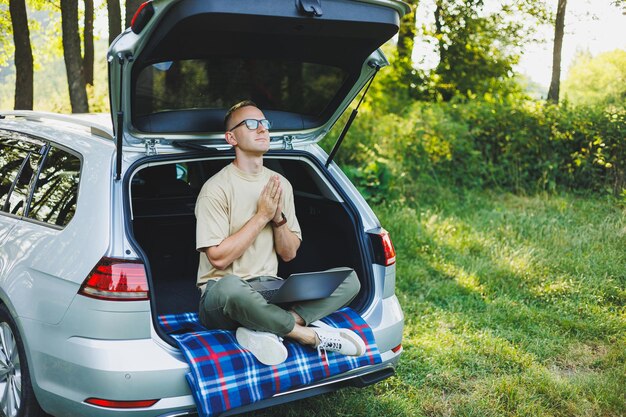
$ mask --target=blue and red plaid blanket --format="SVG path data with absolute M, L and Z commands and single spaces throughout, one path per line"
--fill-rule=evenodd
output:
M 321 320 L 331 326 L 339 328 L 350 328 L 362 337 L 367 346 L 366 355 L 359 357 L 350 357 L 331 352 L 322 352 L 321 358 L 317 350 L 288 340 L 283 341 L 288 351 L 288 358 L 284 363 L 274 366 L 263 365 L 249 352 L 242 349 L 236 340 L 234 331 L 216 330 L 208 330 L 200 324 L 196 313 L 159 316 L 159 320 L 164 329 L 177 341 L 189 364 L 191 370 L 186 376 L 194 395 L 200 416 L 214 416 L 231 409 L 269 398 L 278 393 L 315 382 L 359 367 L 381 363 L 380 354 L 370 328 L 360 316 L 350 308 L 344 308 Z

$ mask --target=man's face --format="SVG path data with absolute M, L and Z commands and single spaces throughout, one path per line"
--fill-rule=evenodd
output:
M 243 152 L 251 154 L 258 154 L 262 155 L 269 150 L 270 142 L 269 130 L 259 123 L 256 129 L 250 130 L 245 123 L 241 124 L 245 119 L 261 120 L 265 119 L 264 114 L 258 108 L 251 106 L 247 106 L 238 109 L 232 113 L 228 127 L 229 130 L 225 133 L 227 142 Z

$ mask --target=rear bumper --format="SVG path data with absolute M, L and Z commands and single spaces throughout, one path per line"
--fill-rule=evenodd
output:
M 43 409 L 54 415 L 67 415 L 96 417 L 125 416 L 152 417 L 156 416 L 165 417 L 196 415 L 196 406 L 184 376 L 188 370 L 187 364 L 176 358 L 153 340 L 115 341 L 101 341 L 73 338 L 68 343 L 69 351 L 67 356 L 56 357 L 44 352 L 35 352 L 37 366 L 42 370 L 37 376 L 36 395 Z M 223 415 L 234 415 L 335 391 L 348 386 L 363 387 L 380 381 L 394 374 L 400 352 L 389 351 L 382 354 L 383 362 L 376 365 L 360 368 L 308 386 L 298 388 L 250 405 L 231 410 Z M 110 409 L 87 404 L 84 400 L 90 397 L 119 400 L 160 399 L 153 407 L 130 409 Z M 129 349 L 138 354 L 130 356 Z M 134 362 L 137 366 L 129 366 L 129 362 Z
M 34 390 L 42 409 L 53 415 L 63 415 L 101 417 L 117 415 L 145 417 L 168 417 L 194 414 L 196 409 L 195 403 L 185 376 L 189 369 L 180 351 L 166 343 L 158 336 L 149 322 L 145 321 L 144 333 L 147 337 L 136 339 L 106 340 L 95 335 L 89 338 L 74 336 L 78 330 L 72 323 L 74 319 L 78 320 L 85 331 L 85 325 L 99 323 L 104 319 L 110 320 L 112 315 L 91 315 L 81 308 L 82 313 L 71 319 L 68 315 L 58 326 L 21 318 L 20 325 L 28 343 L 27 349 Z M 381 352 L 382 363 L 357 369 L 314 384 L 292 390 L 253 404 L 230 411 L 224 415 L 232 415 L 293 401 L 333 391 L 346 386 L 362 387 L 375 383 L 392 375 L 402 350 L 390 350 L 400 344 L 402 335 L 403 317 L 395 296 L 381 301 L 366 320 L 371 324 Z M 159 400 L 155 405 L 146 408 L 124 409 L 103 408 L 86 403 L 85 400 L 92 397 L 115 401 Z M 129 316 L 128 322 L 135 323 L 142 317 L 150 315 L 148 311 L 127 311 L 119 314 Z M 115 322 L 124 327 L 124 320 Z
M 42 408 L 49 414 L 97 417 L 114 415 L 153 416 L 184 410 L 195 410 L 195 404 L 185 377 L 189 369 L 180 352 L 156 338 L 129 340 L 102 340 L 79 337 L 63 337 L 57 326 L 47 326 L 37 322 L 25 321 L 22 325 L 27 335 L 39 334 L 29 344 L 29 360 L 35 394 Z M 153 407 L 130 409 L 111 409 L 90 405 L 84 401 L 91 397 L 120 401 L 129 401 L 159 399 Z
M 220 416 L 230 416 L 253 411 L 314 396 L 336 391 L 345 387 L 356 387 L 361 388 L 381 381 L 393 375 L 400 355 L 401 351 L 396 353 L 389 351 L 381 354 L 383 362 L 379 364 L 371 366 L 359 368 L 349 372 L 303 387 L 297 388 L 293 390 L 275 395 L 274 397 L 228 411 Z

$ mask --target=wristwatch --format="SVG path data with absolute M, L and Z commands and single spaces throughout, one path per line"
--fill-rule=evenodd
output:
M 273 219 L 272 222 L 273 227 L 279 227 L 287 223 L 287 219 L 284 213 L 285 212 L 281 212 L 282 219 L 278 222 L 275 222 Z

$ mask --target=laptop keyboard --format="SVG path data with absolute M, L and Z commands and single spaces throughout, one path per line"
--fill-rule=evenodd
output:
M 274 294 L 278 292 L 280 288 L 275 288 L 277 289 L 261 290 L 257 290 L 267 301 L 271 300 L 271 299 L 274 295 Z

